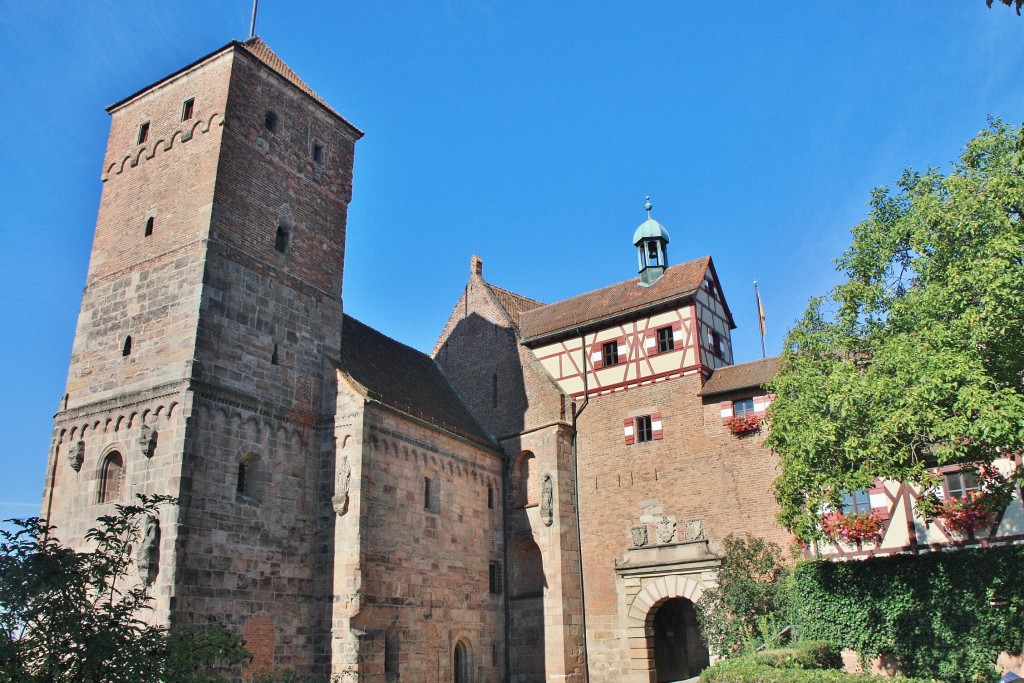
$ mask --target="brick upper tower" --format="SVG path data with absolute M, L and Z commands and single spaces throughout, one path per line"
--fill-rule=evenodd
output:
M 167 510 L 142 547 L 157 600 L 155 618 L 183 624 L 214 615 L 247 633 L 257 669 L 273 657 L 275 639 L 293 644 L 276 665 L 309 672 L 325 670 L 330 626 L 329 585 L 332 541 L 330 497 L 333 462 L 334 361 L 340 356 L 341 298 L 347 206 L 351 198 L 354 145 L 362 134 L 311 90 L 259 39 L 232 43 L 108 108 L 113 120 L 102 175 L 104 183 L 87 281 L 73 347 L 66 394 L 56 418 L 42 509 L 64 541 L 77 544 L 98 516 L 144 492 L 175 495 L 180 504 Z M 301 566 L 282 568 L 281 553 L 309 559 Z M 216 599 L 225 588 L 234 592 L 231 602 Z

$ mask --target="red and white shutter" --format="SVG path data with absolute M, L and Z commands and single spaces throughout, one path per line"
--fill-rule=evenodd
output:
M 734 415 L 733 401 L 724 401 L 720 403 L 720 409 L 722 424 L 725 426 Z
M 663 426 L 661 412 L 653 412 L 651 416 L 652 440 L 659 440 L 663 439 Z
M 872 513 L 884 520 L 888 520 L 890 516 L 889 500 L 883 484 L 881 480 L 877 479 L 874 486 L 868 489 L 869 501 Z
M 754 413 L 760 416 L 764 416 L 770 401 L 769 396 L 755 396 L 753 399 L 753 403 Z
M 624 436 L 626 445 L 633 445 L 635 438 L 635 433 L 634 422 L 632 418 L 626 418 L 624 421 Z
M 626 336 L 621 336 L 616 340 L 618 355 L 619 363 L 625 363 L 628 357 L 627 347 L 626 342 Z
M 603 346 L 601 343 L 595 343 L 590 349 L 590 354 L 592 366 L 595 371 L 604 367 Z

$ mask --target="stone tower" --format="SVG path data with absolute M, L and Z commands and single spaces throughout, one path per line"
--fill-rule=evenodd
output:
M 347 207 L 350 200 L 354 144 L 363 135 L 303 83 L 260 39 L 230 44 L 108 108 L 112 121 L 102 178 L 104 182 L 87 280 L 71 358 L 66 394 L 56 416 L 42 509 L 63 542 L 77 544 L 98 516 L 142 493 L 171 494 L 180 502 L 165 508 L 158 528 L 147 534 L 149 574 L 156 600 L 154 618 L 183 625 L 212 615 L 245 635 L 254 654 L 252 671 L 271 664 L 317 675 L 328 671 L 332 588 L 335 362 L 339 355 L 342 318 L 341 296 Z

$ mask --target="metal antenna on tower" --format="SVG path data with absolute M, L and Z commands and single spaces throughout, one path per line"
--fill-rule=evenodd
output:
M 249 38 L 251 39 L 255 37 L 255 33 L 257 16 L 259 0 L 254 0 L 253 4 L 251 20 Z

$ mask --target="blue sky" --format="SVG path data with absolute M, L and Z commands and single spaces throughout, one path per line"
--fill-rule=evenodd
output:
M 905 167 L 945 166 L 992 115 L 1018 123 L 1024 118 L 1024 20 L 998 3 L 989 11 L 982 0 L 935 3 L 892 0 L 849 3 L 573 2 L 311 2 L 262 0 L 257 31 L 303 79 L 367 134 L 357 145 L 353 202 L 349 214 L 344 298 L 346 311 L 401 341 L 428 352 L 468 278 L 470 254 L 482 255 L 487 281 L 548 303 L 635 276 L 636 258 L 630 235 L 643 218 L 644 195 L 652 196 L 655 217 L 670 230 L 672 264 L 711 253 L 738 326 L 733 336 L 739 362 L 761 356 L 751 281 L 758 279 L 768 316 L 768 353 L 779 353 L 784 335 L 812 296 L 826 292 L 839 279 L 831 262 L 849 243 L 849 229 L 864 218 L 870 189 L 893 181 Z M 0 518 L 37 513 L 54 413 L 62 395 L 101 188 L 100 169 L 109 125 L 104 107 L 249 31 L 250 0 L 70 2 L 8 0 L 0 5 L 0 89 L 6 95 L 0 151 L 6 265 L 0 272 L 0 351 L 7 362 L 0 408 L 5 437 L 0 453 Z

